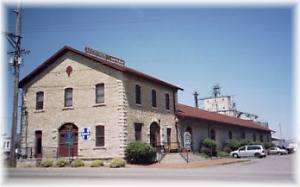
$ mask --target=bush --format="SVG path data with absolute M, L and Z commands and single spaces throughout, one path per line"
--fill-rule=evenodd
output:
M 42 160 L 40 164 L 42 167 L 52 167 L 53 165 L 53 160 L 48 159 L 46 160 Z
M 216 148 L 217 146 L 216 142 L 213 140 L 209 138 L 205 138 L 202 142 L 202 145 L 208 148 Z
M 114 168 L 125 167 L 125 160 L 121 158 L 116 158 L 112 159 L 112 160 L 109 165 L 110 168 Z
M 228 147 L 232 150 L 237 150 L 241 145 L 239 141 L 235 139 L 230 140 L 227 144 L 226 147 Z
M 218 157 L 226 157 L 230 155 L 226 152 L 222 151 L 218 151 L 217 154 Z
M 61 159 L 57 161 L 56 162 L 56 166 L 61 167 L 65 167 L 66 166 L 68 162 L 66 160 L 62 159 Z
M 217 154 L 216 149 L 215 148 L 211 148 L 205 147 L 203 146 L 201 149 L 201 153 L 205 154 L 206 155 L 208 156 L 206 157 L 216 156 Z
M 271 142 L 264 142 L 263 145 L 265 149 L 268 149 L 276 145 Z
M 127 162 L 137 164 L 150 164 L 154 162 L 155 162 L 156 154 L 156 153 L 153 147 L 148 144 L 137 141 L 138 142 L 133 142 L 127 145 L 126 149 L 125 150 L 125 157 L 127 161 Z
M 74 160 L 71 164 L 72 167 L 83 167 L 85 165 L 83 161 L 81 159 L 78 159 Z
M 227 146 L 226 145 L 223 149 L 224 152 L 229 153 L 233 150 L 229 147 Z
M 244 146 L 247 145 L 252 144 L 250 140 L 246 139 L 240 141 L 240 146 Z
M 95 160 L 91 163 L 90 167 L 99 167 L 104 165 L 103 161 L 101 160 Z

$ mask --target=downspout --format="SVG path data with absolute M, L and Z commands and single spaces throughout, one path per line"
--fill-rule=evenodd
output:
M 175 118 L 175 123 L 176 137 L 177 146 L 180 148 L 179 137 L 178 137 L 180 132 L 178 130 L 178 126 L 179 118 L 177 118 L 176 113 L 176 103 L 175 94 L 175 90 L 173 90 L 173 110 Z

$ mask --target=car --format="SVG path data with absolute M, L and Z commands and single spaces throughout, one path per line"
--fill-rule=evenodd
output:
M 268 149 L 268 154 L 276 154 L 283 155 L 288 154 L 288 151 L 284 149 L 277 147 L 272 147 Z
M 253 156 L 261 158 L 264 157 L 266 157 L 266 152 L 263 147 L 262 145 L 245 145 L 230 153 L 230 156 L 236 158 L 245 157 L 249 157 Z

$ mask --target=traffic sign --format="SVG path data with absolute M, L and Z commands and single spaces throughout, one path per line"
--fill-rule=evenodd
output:
M 83 128 L 80 134 L 81 134 L 81 138 L 84 140 L 89 140 L 91 133 L 90 129 L 88 128 Z
M 192 139 L 190 138 L 192 138 L 190 133 L 189 132 L 185 132 L 184 135 L 184 148 L 190 150 L 191 149 L 191 145 L 192 141 L 191 143 Z

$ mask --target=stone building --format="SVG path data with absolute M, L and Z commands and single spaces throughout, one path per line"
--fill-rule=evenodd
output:
M 125 146 L 130 142 L 138 140 L 148 143 L 155 147 L 164 147 L 168 150 L 179 150 L 183 143 L 182 134 L 186 130 L 191 131 L 193 148 L 196 151 L 200 142 L 205 136 L 211 136 L 208 132 L 214 128 L 216 135 L 216 140 L 220 146 L 226 139 L 227 130 L 232 128 L 232 136 L 239 136 L 240 132 L 244 132 L 246 136 L 252 136 L 251 133 L 265 138 L 269 137 L 270 130 L 266 127 L 261 127 L 252 122 L 209 112 L 204 112 L 194 108 L 179 104 L 177 100 L 177 92 L 184 89 L 125 66 L 123 60 L 89 49 L 84 52 L 65 46 L 21 80 L 19 86 L 23 90 L 21 125 L 21 147 L 26 150 L 27 154 L 36 158 L 47 157 L 64 157 L 69 156 L 84 158 L 103 158 L 124 157 Z
M 23 90 L 22 135 L 22 148 L 30 149 L 35 157 L 55 157 L 76 156 L 84 158 L 108 158 L 124 156 L 124 148 L 128 142 L 139 140 L 158 146 L 166 143 L 177 142 L 175 123 L 175 105 L 177 101 L 177 91 L 183 89 L 127 67 L 101 58 L 89 53 L 79 51 L 69 47 L 64 47 L 56 53 L 38 67 L 20 82 L 20 86 Z

